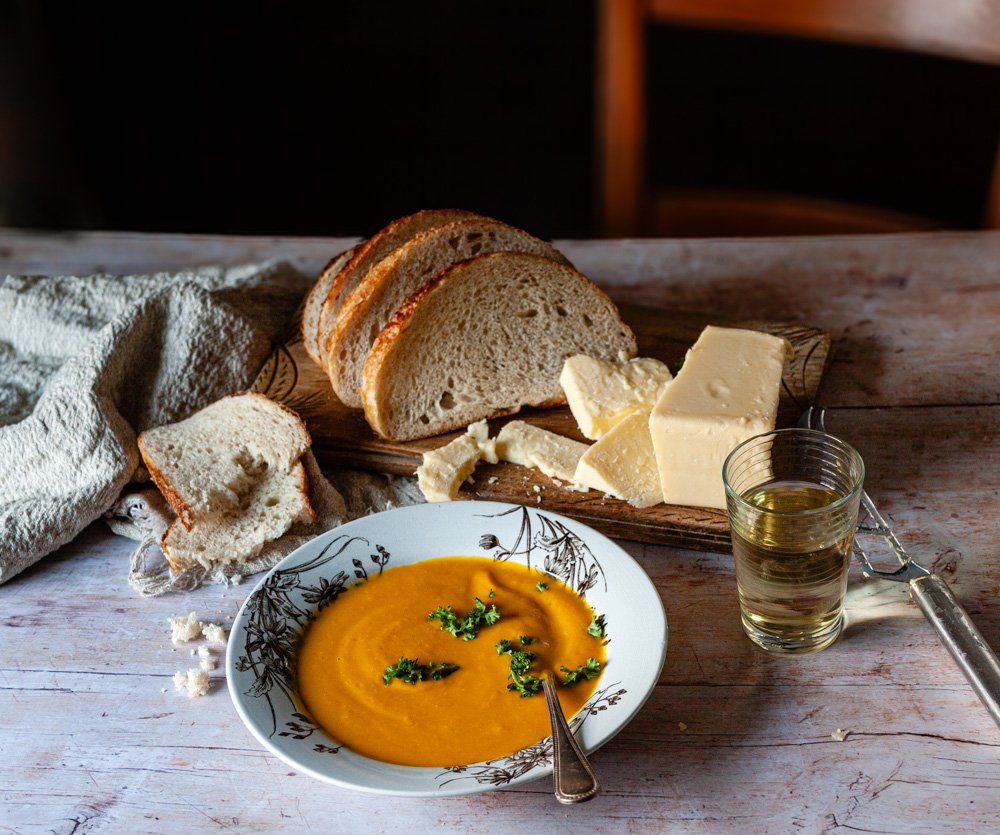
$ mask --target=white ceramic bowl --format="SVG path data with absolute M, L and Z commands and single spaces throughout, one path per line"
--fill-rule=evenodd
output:
M 451 554 L 512 560 L 541 569 L 561 579 L 584 596 L 607 625 L 607 661 L 595 694 L 571 724 L 584 750 L 590 752 L 607 742 L 629 722 L 652 692 L 666 657 L 667 625 L 659 595 L 642 568 L 614 542 L 579 522 L 551 513 L 510 504 L 464 501 L 410 506 L 364 517 L 321 535 L 285 558 L 266 575 L 242 606 L 230 633 L 226 662 L 228 689 L 241 719 L 263 746 L 296 770 L 341 787 L 381 794 L 412 796 L 448 796 L 474 793 L 530 781 L 552 773 L 551 738 L 497 760 L 444 768 L 408 767 L 377 761 L 343 748 L 310 720 L 297 699 L 286 663 L 310 614 L 355 580 L 389 568 Z

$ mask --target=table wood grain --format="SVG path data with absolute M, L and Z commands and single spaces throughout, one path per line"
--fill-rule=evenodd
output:
M 433 801 L 365 796 L 329 787 L 298 774 L 258 746 L 235 714 L 219 670 L 207 697 L 191 700 L 172 691 L 171 675 L 194 664 L 187 648 L 171 646 L 167 617 L 192 611 L 228 626 L 253 583 L 143 600 L 125 582 L 131 542 L 113 537 L 100 522 L 0 589 L 0 833 L 281 831 L 714 832 L 990 832 L 1000 822 L 1000 734 L 923 618 L 901 588 L 852 575 L 848 596 L 848 629 L 833 648 L 804 658 L 772 657 L 754 648 L 740 630 L 731 555 L 625 542 L 661 592 L 671 632 L 666 665 L 651 700 L 623 732 L 592 757 L 606 790 L 591 803 L 569 808 L 556 804 L 545 781 L 472 797 Z M 868 466 L 867 487 L 916 557 L 943 573 L 991 645 L 1000 648 L 1000 372 L 1000 232 L 771 240 L 557 241 L 571 259 L 620 301 L 673 307 L 710 316 L 804 322 L 833 334 L 833 350 L 820 400 L 830 408 L 829 429 L 859 446 Z M 52 235 L 0 229 L 0 271 L 44 273 L 133 272 L 284 257 L 313 272 L 346 241 L 109 233 Z M 839 728 L 850 732 L 842 742 L 830 736 Z

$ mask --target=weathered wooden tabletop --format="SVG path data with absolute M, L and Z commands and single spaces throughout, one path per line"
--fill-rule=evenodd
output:
M 209 696 L 192 700 L 173 692 L 172 674 L 193 665 L 187 649 L 171 647 L 167 617 L 188 612 L 229 625 L 253 583 L 143 600 L 125 582 L 131 545 L 96 522 L 74 541 L 0 588 L 0 832 L 385 831 L 740 831 L 989 832 L 1000 828 L 1000 733 L 903 588 L 852 574 L 846 633 L 831 649 L 808 657 L 772 657 L 754 648 L 740 630 L 731 556 L 625 543 L 661 592 L 671 631 L 666 666 L 653 696 L 629 727 L 592 757 L 606 789 L 595 801 L 573 808 L 556 804 L 545 781 L 465 798 L 432 801 L 365 796 L 330 787 L 297 773 L 263 750 L 239 721 L 218 671 Z M 978 233 L 740 241 L 558 242 L 575 264 L 622 300 L 728 316 L 802 322 L 833 333 L 833 358 L 819 399 L 830 408 L 829 429 L 857 445 L 868 463 L 867 487 L 916 557 L 943 573 L 993 648 L 1000 645 L 1000 233 Z M 284 256 L 313 271 L 346 241 L 113 234 L 43 235 L 0 230 L 0 272 L 131 272 Z M 837 728 L 850 731 L 843 742 L 831 738 Z

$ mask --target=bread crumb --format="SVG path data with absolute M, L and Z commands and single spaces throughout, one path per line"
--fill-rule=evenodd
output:
M 831 734 L 832 739 L 836 741 L 844 741 L 848 736 L 850 732 L 849 730 L 837 729 Z
M 209 649 L 205 645 L 198 648 L 197 654 L 199 658 L 199 666 L 201 670 L 208 672 L 214 670 L 216 667 L 215 661 Z
M 491 485 L 496 483 L 500 480 L 497 476 L 493 476 L 489 478 L 487 483 Z
M 537 485 L 533 485 L 533 488 L 534 492 L 538 493 L 540 492 L 540 488 L 539 485 L 535 484 Z
M 179 692 L 184 693 L 191 698 L 205 695 L 209 691 L 210 685 L 210 680 L 206 671 L 199 669 L 193 668 L 186 671 L 180 671 L 176 672 L 173 678 L 175 689 Z
M 171 639 L 173 643 L 187 642 L 199 637 L 202 630 L 203 624 L 197 618 L 195 612 L 191 612 L 187 617 L 182 616 L 172 617 L 169 619 L 172 634 Z
M 226 638 L 225 631 L 222 626 L 214 623 L 209 623 L 202 626 L 202 633 L 208 641 L 218 643 L 226 643 Z
M 686 723 L 682 722 L 678 722 L 678 729 L 680 732 L 684 732 L 688 729 L 688 725 Z

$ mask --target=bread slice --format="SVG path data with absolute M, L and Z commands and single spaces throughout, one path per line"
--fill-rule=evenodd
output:
M 297 414 L 260 394 L 247 393 L 223 398 L 182 421 L 145 431 L 138 438 L 139 450 L 152 478 L 185 527 L 190 530 L 196 521 L 238 511 L 246 505 L 246 499 L 266 476 L 284 477 L 291 471 L 310 444 L 309 432 Z
M 360 391 L 364 363 L 377 336 L 409 295 L 446 267 L 480 254 L 502 251 L 525 252 L 544 256 L 560 263 L 569 264 L 566 258 L 550 244 L 516 228 L 490 218 L 478 217 L 451 223 L 422 232 L 375 264 L 354 290 L 346 297 L 325 345 L 329 376 L 335 392 L 347 406 L 362 408 Z
M 358 246 L 349 261 L 340 269 L 334 278 L 321 306 L 317 329 L 320 338 L 318 342 L 321 353 L 346 296 L 355 288 L 370 268 L 396 248 L 423 231 L 461 219 L 477 217 L 476 213 L 454 209 L 424 210 L 393 221 L 369 239 Z
M 301 333 L 303 344 L 309 356 L 321 367 L 325 367 L 319 346 L 325 343 L 328 334 L 319 334 L 319 323 L 322 306 L 338 274 L 359 248 L 356 246 L 335 256 L 326 266 L 320 274 L 306 298 L 303 306 L 301 322 Z
M 198 564 L 208 568 L 251 559 L 258 554 L 266 543 L 279 538 L 296 522 L 313 522 L 317 518 L 309 500 L 309 483 L 303 463 L 297 461 L 288 472 L 270 469 L 242 496 L 238 507 L 199 521 L 193 529 L 187 529 L 178 517 L 166 530 L 161 540 L 161 546 L 168 562 L 176 572 Z
M 574 269 L 539 255 L 503 252 L 479 256 L 446 269 L 409 297 L 377 338 L 364 367 L 363 400 L 366 419 L 380 436 L 399 441 L 429 436 L 464 426 L 476 420 L 517 412 L 522 406 L 554 406 L 566 401 L 558 380 L 565 358 L 580 353 L 607 359 L 635 356 L 636 342 L 633 333 L 622 321 L 613 303 L 595 284 Z

